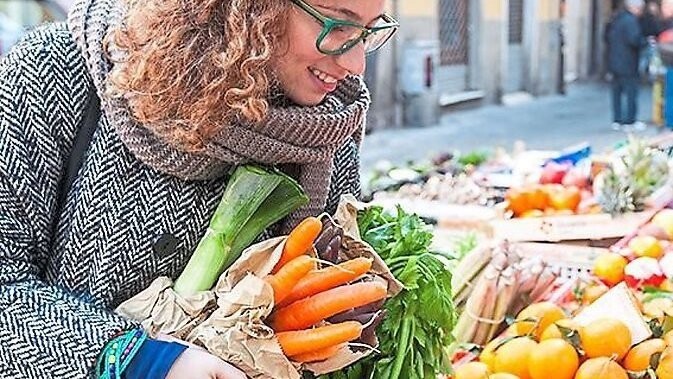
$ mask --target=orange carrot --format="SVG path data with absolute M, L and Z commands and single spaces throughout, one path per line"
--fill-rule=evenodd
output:
M 342 285 L 354 280 L 369 271 L 372 265 L 372 259 L 360 257 L 342 263 L 337 266 L 328 267 L 314 272 L 310 272 L 298 282 L 289 295 L 277 305 L 281 307 L 299 300 Z
M 380 300 L 386 297 L 387 291 L 386 285 L 379 282 L 363 282 L 354 284 L 342 286 L 331 289 L 298 301 L 276 311 L 271 320 L 271 327 L 277 332 L 305 329 L 327 318 L 345 311 Z
M 267 276 L 265 280 L 270 284 L 274 291 L 274 302 L 277 304 L 290 294 L 292 290 L 295 286 L 307 273 L 315 268 L 315 259 L 306 255 L 300 255 L 290 261 L 285 265 L 274 275 Z
M 295 331 L 277 333 L 276 336 L 284 353 L 288 356 L 295 356 L 327 348 L 334 345 L 351 341 L 359 338 L 363 329 L 363 325 L 355 321 L 345 322 L 311 329 Z
M 291 231 L 285 243 L 281 257 L 279 261 L 274 268 L 272 272 L 275 273 L 284 265 L 291 260 L 300 255 L 307 253 L 322 230 L 322 223 L 317 217 L 309 217 L 305 219 Z
M 346 344 L 341 343 L 339 344 L 333 345 L 326 348 L 305 353 L 292 356 L 291 360 L 296 362 L 305 363 L 315 362 L 327 360 L 333 356 Z

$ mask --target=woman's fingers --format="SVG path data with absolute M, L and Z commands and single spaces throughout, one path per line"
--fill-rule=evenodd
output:
M 187 348 L 177 359 L 174 363 L 165 379 L 246 379 L 245 374 L 226 362 L 202 349 Z
M 222 365 L 220 369 L 217 374 L 216 379 L 245 379 L 248 377 L 244 373 L 233 366 L 223 361 L 222 360 Z
M 232 365 L 211 354 L 201 347 L 165 334 L 160 334 L 155 338 L 162 341 L 179 343 L 188 346 L 188 347 L 174 363 L 166 379 L 246 379 L 247 377 L 244 373 Z

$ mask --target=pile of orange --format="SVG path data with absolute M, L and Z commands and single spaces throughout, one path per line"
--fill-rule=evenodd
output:
M 673 332 L 660 339 L 647 340 L 632 347 L 630 330 L 624 323 L 616 319 L 608 318 L 597 320 L 581 327 L 576 322 L 566 318 L 561 309 L 551 303 L 539 303 L 528 307 L 517 316 L 516 327 L 510 328 L 509 336 L 496 339 L 485 346 L 479 358 L 479 362 L 474 362 L 458 367 L 454 374 L 453 379 L 598 379 L 628 379 L 628 372 L 642 372 L 650 368 L 651 357 L 656 354 L 661 354 L 660 364 L 656 370 L 658 379 L 673 379 Z M 578 349 L 582 349 L 583 355 L 578 354 Z M 563 334 L 570 332 L 569 336 Z
M 507 207 L 515 216 L 524 218 L 531 217 L 537 217 L 547 215 L 571 215 L 577 213 L 582 198 L 581 191 L 577 187 L 571 186 L 567 187 L 562 185 L 547 184 L 543 185 L 535 185 L 522 188 L 515 188 L 511 189 L 506 193 Z

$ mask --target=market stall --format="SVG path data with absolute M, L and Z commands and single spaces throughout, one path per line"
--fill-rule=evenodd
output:
M 235 365 L 251 378 L 530 379 L 672 378 L 673 369 L 673 207 L 672 164 L 662 142 L 631 140 L 621 148 L 599 157 L 584 145 L 561 152 L 518 152 L 518 159 L 512 154 L 445 156 L 429 165 L 386 169 L 365 204 L 344 196 L 336 214 L 307 217 L 286 236 L 253 243 L 262 230 L 307 201 L 302 189 L 290 178 L 276 171 L 244 166 L 234 175 L 208 230 L 183 273 L 175 282 L 163 277 L 119 307 L 116 311 L 141 323 L 150 334 L 165 333 L 196 344 Z
M 459 155 L 449 163 L 436 160 L 431 166 L 415 164 L 389 171 L 388 187 L 375 189 L 371 201 L 391 209 L 396 204 L 418 213 L 434 224 L 437 250 L 456 252 L 455 240 L 469 230 L 477 242 L 472 252 L 453 255 L 461 261 L 451 266 L 454 303 L 458 317 L 453 333 L 455 340 L 448 349 L 455 372 L 446 375 L 456 379 L 487 378 L 669 378 L 672 372 L 673 314 L 673 209 L 673 185 L 670 156 L 671 135 L 662 135 L 647 141 L 631 139 L 613 151 L 599 155 L 592 152 L 589 146 L 579 145 L 560 152 L 519 151 L 510 153 L 498 152 L 490 156 L 480 155 L 479 161 L 462 164 Z

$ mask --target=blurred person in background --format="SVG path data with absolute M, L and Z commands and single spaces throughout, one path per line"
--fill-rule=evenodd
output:
M 638 18 L 642 13 L 645 4 L 643 0 L 625 0 L 624 7 L 617 12 L 606 27 L 605 36 L 608 52 L 608 70 L 612 76 L 612 98 L 613 118 L 612 129 L 617 130 L 643 130 L 647 126 L 642 122 L 637 120 L 637 109 L 639 78 L 639 58 L 641 49 L 647 45 L 641 29 Z M 624 97 L 626 101 L 626 107 L 622 106 Z
M 384 12 L 383 0 L 76 0 L 66 23 L 50 24 L 27 34 L 0 63 L 0 378 L 88 378 L 94 370 L 102 379 L 244 379 L 243 372 L 203 350 L 177 341 L 152 339 L 136 324 L 112 311 L 161 276 L 176 278 L 189 260 L 222 196 L 231 168 L 244 162 L 275 166 L 296 178 L 310 197 L 309 203 L 288 218 L 287 227 L 306 216 L 334 211 L 342 194 L 360 195 L 359 154 L 370 96 L 362 78 L 366 54 L 376 51 L 393 36 L 398 24 Z M 97 113 L 91 138 L 84 147 L 82 163 L 70 188 L 60 189 L 80 129 Z M 276 227 L 265 238 L 282 233 Z
M 648 1 L 645 6 L 645 10 L 639 20 L 643 36 L 647 41 L 647 45 L 643 47 L 640 53 L 640 61 L 639 72 L 642 78 L 645 82 L 649 82 L 651 79 L 649 71 L 650 62 L 655 51 L 656 47 L 656 39 L 663 30 L 663 21 L 661 15 L 660 5 L 655 1 Z

